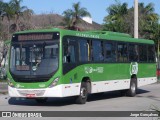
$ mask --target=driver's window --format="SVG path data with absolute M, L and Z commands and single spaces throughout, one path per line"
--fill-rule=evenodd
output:
M 70 43 L 70 42 L 69 38 L 68 40 L 64 41 L 63 52 L 64 50 L 63 55 L 64 53 L 63 58 L 63 62 L 66 63 L 75 63 L 76 62 L 75 51 L 75 45 Z

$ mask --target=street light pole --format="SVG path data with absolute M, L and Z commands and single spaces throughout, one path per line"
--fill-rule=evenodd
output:
M 138 38 L 138 0 L 134 0 L 134 38 Z
M 157 54 L 158 62 L 157 60 L 158 65 L 158 69 L 160 69 L 160 49 L 159 36 L 159 22 L 158 24 L 158 43 L 157 50 Z

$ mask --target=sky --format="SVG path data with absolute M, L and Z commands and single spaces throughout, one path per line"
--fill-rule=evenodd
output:
M 90 13 L 93 20 L 94 21 L 100 24 L 104 23 L 103 22 L 104 17 L 108 15 L 107 11 L 106 10 L 109 6 L 115 3 L 115 0 L 23 0 L 22 4 L 23 6 L 27 6 L 28 8 L 33 10 L 35 14 L 48 13 L 53 13 L 62 15 L 63 11 L 67 10 L 68 9 L 72 8 L 73 3 L 81 2 L 81 7 L 85 7 Z M 158 0 L 139 0 L 137 1 L 142 2 L 146 5 L 151 2 L 154 4 L 155 12 L 160 15 L 160 1 Z M 128 2 L 128 8 L 134 6 L 134 0 L 118 0 L 122 3 L 126 2 L 127 4 Z M 2 0 L 5 2 L 11 1 L 9 0 Z

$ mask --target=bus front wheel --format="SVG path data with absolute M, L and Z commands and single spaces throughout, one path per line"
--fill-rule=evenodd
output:
M 79 104 L 85 104 L 87 100 L 88 94 L 88 86 L 87 82 L 82 82 L 81 85 L 80 91 L 80 95 L 76 97 L 76 103 Z
M 136 94 L 137 88 L 137 84 L 136 80 L 137 82 L 136 78 L 132 78 L 131 81 L 129 90 L 127 92 L 127 96 L 134 97 Z

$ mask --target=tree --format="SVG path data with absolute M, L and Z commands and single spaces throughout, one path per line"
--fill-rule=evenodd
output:
M 70 9 L 67 10 L 63 12 L 65 24 L 66 26 L 66 28 L 71 29 L 73 27 L 72 24 L 72 16 L 73 18 L 72 14 L 73 16 L 73 11 Z
M 3 1 L 0 1 L 0 16 L 2 16 L 4 11 L 3 8 L 4 10 L 4 5 Z
M 11 24 L 11 19 L 13 19 L 14 15 L 14 11 L 13 10 L 10 3 L 0 2 L 0 7 L 1 5 L 0 9 L 1 8 L 0 12 L 1 10 L 1 15 L 0 13 L 1 17 L 2 23 L 4 19 L 6 20 L 7 18 L 7 28 L 6 26 L 7 30 L 6 33 L 4 29 L 2 32 L 4 40 L 5 39 L 7 38 L 5 37 L 9 38 L 9 28 Z M 4 27 L 5 27 L 5 25 L 1 26 Z
M 68 29 L 72 29 L 75 30 L 76 29 L 76 25 L 80 22 L 81 18 L 84 17 L 89 16 L 90 17 L 91 16 L 89 12 L 88 12 L 86 8 L 82 7 L 81 9 L 80 2 L 77 3 L 74 3 L 72 7 L 74 8 L 70 9 L 69 9 L 63 12 L 64 18 L 64 20 Z
M 21 2 L 24 0 L 11 0 L 9 3 L 11 6 L 12 11 L 13 9 L 15 22 L 14 24 L 16 24 L 14 26 L 16 27 L 16 31 L 19 31 L 20 30 L 19 25 L 19 20 L 20 16 L 23 16 L 23 12 L 27 10 L 28 8 L 25 6 L 21 6 Z
M 103 26 L 104 26 L 104 30 L 108 30 L 118 32 L 122 32 L 127 33 L 133 36 L 134 34 L 134 7 L 128 9 L 126 3 L 121 4 L 117 2 L 116 3 L 112 5 L 108 8 L 107 9 L 108 15 L 104 18 L 104 22 L 105 22 Z M 155 41 L 156 47 L 157 50 L 158 48 L 158 40 L 160 40 L 160 25 L 158 21 L 159 21 L 159 15 L 155 13 L 154 8 L 154 4 L 152 3 L 150 3 L 146 5 L 143 3 L 139 3 L 139 38 L 151 39 Z
M 33 25 L 29 25 L 30 19 L 33 14 L 33 10 L 29 9 L 25 6 L 21 6 L 22 0 L 12 0 L 8 2 L 4 2 L 1 0 L 0 1 L 0 14 L 1 18 L 2 22 L 1 20 L 2 26 L 1 24 L 1 29 L 2 29 L 4 30 L 0 33 L 3 34 L 3 39 L 10 39 L 10 35 L 12 35 L 9 33 L 12 33 L 16 31 L 24 30 L 29 28 L 31 28 L 29 27 Z
M 109 15 L 104 18 L 104 22 L 105 22 L 104 26 L 104 30 L 108 30 L 118 32 L 122 32 L 127 33 L 133 35 L 134 33 L 134 7 L 128 9 L 127 6 L 127 4 L 125 3 L 122 4 L 118 2 L 116 2 L 116 3 L 112 5 L 108 8 L 107 7 L 107 11 Z M 153 34 L 154 34 L 156 29 L 153 29 L 156 23 L 157 25 L 158 23 L 158 13 L 157 15 L 154 11 L 154 5 L 151 3 L 150 3 L 145 6 L 144 3 L 139 3 L 139 37 L 141 38 L 145 38 L 149 39 L 151 38 L 155 40 L 156 39 Z
M 23 17 L 24 15 L 30 18 L 30 17 L 33 13 L 33 10 L 29 9 L 25 6 L 21 6 L 21 2 L 24 0 L 11 0 L 10 2 L 6 3 L 4 3 L 3 8 L 3 14 L 1 14 L 2 18 L 6 17 L 8 22 L 8 33 L 18 31 L 22 30 L 21 29 L 19 25 L 21 24 L 20 19 L 20 17 Z M 12 23 L 11 25 L 11 21 L 12 19 Z
M 157 29 L 153 29 L 156 23 L 156 27 L 158 23 L 158 14 L 154 13 L 154 7 L 153 3 L 149 3 L 149 4 L 145 6 L 144 3 L 139 3 L 139 32 L 141 37 L 146 38 L 150 38 L 154 39 L 153 38 L 148 36 L 148 33 L 151 34 L 155 32 L 153 31 Z M 155 36 L 153 35 L 152 35 L 150 36 Z
M 112 5 L 108 8 L 107 9 L 106 11 L 110 14 L 104 18 L 104 22 L 107 24 L 104 25 L 104 29 L 106 29 L 117 32 L 117 31 L 120 32 L 126 32 L 127 27 L 125 23 L 125 18 L 128 13 L 128 4 L 126 3 L 121 4 L 120 2 L 116 1 L 116 3 Z

